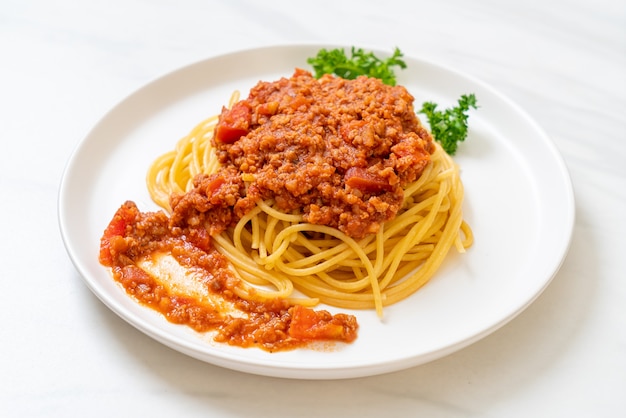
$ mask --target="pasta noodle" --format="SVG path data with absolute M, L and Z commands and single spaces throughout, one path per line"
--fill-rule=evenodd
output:
M 385 222 L 377 233 L 356 241 L 334 227 L 305 223 L 299 213 L 285 213 L 278 210 L 272 200 L 262 201 L 233 227 L 212 238 L 216 249 L 228 258 L 236 274 L 245 282 L 256 288 L 255 295 L 243 291 L 249 297 L 269 298 L 274 297 L 291 298 L 295 288 L 309 297 L 304 303 L 313 304 L 319 301 L 336 307 L 356 309 L 374 308 L 382 316 L 383 307 L 397 302 L 412 294 L 429 281 L 441 264 L 451 248 L 464 252 L 473 242 L 472 228 L 463 220 L 462 207 L 464 192 L 458 167 L 436 142 L 435 149 L 431 156 L 431 162 L 416 181 L 406 186 L 403 205 L 394 219 Z M 221 168 L 210 141 L 218 118 L 214 116 L 203 121 L 177 143 L 175 149 L 157 158 L 147 173 L 147 185 L 152 199 L 166 211 L 170 211 L 169 198 L 172 193 L 183 193 L 191 189 L 193 178 L 199 173 L 212 174 Z M 239 95 L 236 91 L 230 99 L 230 106 L 238 100 Z

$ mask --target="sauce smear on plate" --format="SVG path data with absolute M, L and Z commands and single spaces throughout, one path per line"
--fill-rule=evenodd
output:
M 133 202 L 128 201 L 119 208 L 102 236 L 99 258 L 103 265 L 111 267 L 114 279 L 121 284 L 128 293 L 141 303 L 161 312 L 171 323 L 186 325 L 199 332 L 215 332 L 214 340 L 242 347 L 255 346 L 271 352 L 292 349 L 305 346 L 315 341 L 335 341 L 348 343 L 356 340 L 358 325 L 355 316 L 344 314 L 332 314 L 324 310 L 314 310 L 283 299 L 262 300 L 254 297 L 254 288 L 243 284 L 233 273 L 226 258 L 211 246 L 208 232 L 198 228 L 170 228 L 168 216 L 162 212 L 141 212 Z

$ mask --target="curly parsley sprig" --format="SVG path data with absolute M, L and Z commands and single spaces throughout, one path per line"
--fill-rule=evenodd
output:
M 314 68 L 316 78 L 320 78 L 323 74 L 333 74 L 346 79 L 354 79 L 361 75 L 378 78 L 384 83 L 392 86 L 396 84 L 396 76 L 392 67 L 406 68 L 406 64 L 402 59 L 403 53 L 396 47 L 391 57 L 383 60 L 375 56 L 373 52 L 367 52 L 360 48 L 352 47 L 350 57 L 347 56 L 343 48 L 329 50 L 321 48 L 316 57 L 307 58 L 307 62 Z
M 419 112 L 427 116 L 433 137 L 441 144 L 443 149 L 450 155 L 455 155 L 459 142 L 466 140 L 468 129 L 468 112 L 470 108 L 477 109 L 477 99 L 473 93 L 468 95 L 463 95 L 459 98 L 457 106 L 443 110 L 437 110 L 437 104 L 430 102 L 424 102 Z

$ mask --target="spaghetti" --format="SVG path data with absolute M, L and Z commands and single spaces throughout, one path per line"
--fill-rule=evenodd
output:
M 402 300 L 422 287 L 435 273 L 452 247 L 463 253 L 473 242 L 472 228 L 463 220 L 462 207 L 464 192 L 458 167 L 439 145 L 432 141 L 428 163 L 419 174 L 402 186 L 402 192 L 397 211 L 388 219 L 375 225 L 377 231 L 366 234 L 352 234 L 337 227 L 311 222 L 301 210 L 284 210 L 274 197 L 255 198 L 253 207 L 212 237 L 214 247 L 228 259 L 238 278 L 258 289 L 251 298 L 291 298 L 295 288 L 309 297 L 299 302 L 311 305 L 319 301 L 336 307 L 356 309 L 375 308 L 380 316 L 384 307 Z M 147 186 L 153 200 L 168 212 L 172 213 L 171 198 L 194 190 L 198 176 L 216 175 L 224 169 L 224 156 L 215 140 L 215 133 L 220 117 L 214 116 L 203 121 L 177 143 L 175 149 L 157 158 L 147 172 Z M 239 172 L 246 191 L 255 183 L 255 173 Z M 228 110 L 238 103 L 239 95 L 236 91 L 230 99 Z

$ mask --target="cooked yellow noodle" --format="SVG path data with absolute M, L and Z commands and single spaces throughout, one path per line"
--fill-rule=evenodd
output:
M 298 299 L 299 303 L 313 305 L 320 301 L 337 307 L 358 309 L 375 308 L 380 316 L 384 307 L 406 298 L 428 282 L 435 273 L 452 247 L 463 253 L 473 242 L 472 230 L 462 218 L 463 188 L 458 167 L 436 142 L 431 161 L 417 181 L 406 186 L 403 205 L 396 217 L 382 225 L 378 233 L 357 241 L 335 228 L 303 222 L 302 214 L 282 212 L 275 207 L 273 201 L 262 201 L 233 227 L 212 238 L 216 249 L 228 258 L 237 276 L 256 288 L 242 286 L 239 296 L 253 298 L 291 298 L 294 288 L 307 295 L 310 299 Z M 194 177 L 201 173 L 209 174 L 217 172 L 220 167 L 210 141 L 218 118 L 214 116 L 201 122 L 189 134 L 178 142 L 174 150 L 162 155 L 154 161 L 147 174 L 148 189 L 153 200 L 167 211 L 171 210 L 169 203 L 170 194 L 190 191 Z M 228 106 L 237 101 L 239 96 L 235 92 Z

